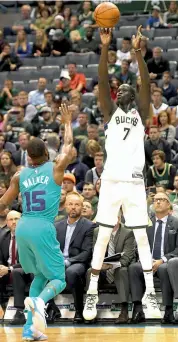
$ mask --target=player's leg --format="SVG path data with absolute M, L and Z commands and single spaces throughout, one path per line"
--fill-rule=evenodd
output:
M 31 309 L 33 316 L 33 321 L 35 328 L 43 332 L 45 331 L 46 325 L 45 315 L 44 311 L 45 305 L 48 301 L 56 296 L 63 291 L 66 285 L 65 280 L 65 269 L 63 256 L 60 250 L 60 246 L 56 238 L 56 231 L 53 225 L 47 222 L 44 229 L 45 233 L 41 235 L 39 240 L 34 241 L 34 250 L 33 250 L 37 264 L 37 268 L 41 275 L 41 276 L 35 279 L 35 285 L 44 279 L 43 286 L 37 296 L 31 297 L 26 298 L 25 303 L 27 308 Z M 49 281 L 45 287 L 44 286 L 46 284 L 45 280 Z
M 117 222 L 118 218 L 118 214 L 120 207 L 121 203 L 118 199 L 118 183 L 110 182 L 102 180 L 101 184 L 100 193 L 97 216 L 96 220 L 99 224 L 99 230 L 97 240 L 94 249 L 92 261 L 92 266 L 89 286 L 86 297 L 86 302 L 84 308 L 83 315 L 86 320 L 91 320 L 95 318 L 97 314 L 96 305 L 98 301 L 98 284 L 99 274 L 102 267 L 107 247 L 113 228 Z
M 155 291 L 154 287 L 152 265 L 152 257 L 149 243 L 147 235 L 146 229 L 148 225 L 148 218 L 147 207 L 146 194 L 144 184 L 136 183 L 127 183 L 125 186 L 125 191 L 126 197 L 123 204 L 123 211 L 125 219 L 125 223 L 127 227 L 133 229 L 134 234 L 137 245 L 139 257 L 140 262 L 142 266 L 145 282 L 146 289 L 145 296 L 149 313 L 153 318 L 161 318 L 161 314 L 157 304 Z

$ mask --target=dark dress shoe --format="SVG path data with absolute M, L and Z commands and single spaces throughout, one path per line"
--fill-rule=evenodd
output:
M 161 324 L 173 324 L 175 322 L 174 317 L 175 316 L 171 313 L 169 314 L 165 314 L 162 320 L 161 319 Z
M 83 313 L 80 311 L 76 311 L 75 314 L 73 321 L 75 323 L 83 323 L 84 322 Z
M 137 311 L 139 312 L 134 312 L 131 320 L 131 323 L 134 324 L 145 322 L 145 315 L 143 311 Z
M 121 312 L 119 316 L 115 321 L 115 324 L 123 324 L 127 323 L 129 319 L 128 312 Z
M 20 325 L 25 324 L 26 321 L 25 316 L 23 310 L 18 310 L 18 308 L 14 316 L 12 321 L 9 323 L 12 325 Z
M 49 304 L 46 311 L 47 315 L 47 316 L 46 320 L 48 324 L 52 324 L 53 323 L 61 318 L 61 313 L 58 307 L 53 303 L 54 304 Z

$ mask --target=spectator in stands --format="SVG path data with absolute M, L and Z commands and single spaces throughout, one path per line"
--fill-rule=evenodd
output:
M 120 82 L 125 84 L 126 83 L 131 85 L 135 87 L 136 87 L 136 75 L 130 71 L 129 70 L 129 66 L 130 64 L 128 60 L 124 60 L 123 58 L 121 65 L 121 70 L 115 74 L 115 76 Z
M 178 175 L 175 175 L 174 182 L 174 190 L 169 194 L 169 198 L 171 202 L 171 203 L 175 203 L 178 204 Z
M 171 82 L 171 75 L 169 71 L 165 71 L 163 74 L 163 83 L 161 87 L 162 91 L 163 91 L 163 95 L 167 100 L 168 102 L 173 96 L 174 98 L 177 94 L 177 92 L 175 87 Z
M 58 214 L 55 219 L 55 221 L 59 221 L 65 219 L 67 216 L 67 214 L 65 206 L 67 193 L 65 189 L 63 188 L 62 187 L 61 192 L 60 205 L 58 210 Z
M 54 20 L 55 15 L 51 15 L 51 12 L 49 8 L 47 7 L 45 7 L 41 9 L 40 14 L 41 16 L 37 19 L 36 20 L 34 24 L 32 23 L 30 26 L 31 30 L 35 30 L 35 31 L 39 29 L 43 29 L 45 30 L 49 28 L 52 24 Z
M 168 164 L 169 163 L 171 162 L 171 149 L 170 145 L 165 139 L 161 138 L 160 139 L 160 135 L 159 130 L 157 126 L 151 126 L 149 132 L 149 139 L 145 141 L 145 153 L 147 165 L 150 166 L 153 164 L 152 159 L 152 155 L 153 151 L 157 150 L 161 150 L 162 151 L 165 153 L 165 160 Z
M 87 126 L 87 128 L 88 138 L 83 139 L 80 145 L 79 152 L 79 156 L 81 160 L 86 154 L 86 147 L 89 140 L 96 140 L 104 151 L 104 143 L 103 139 L 99 137 L 98 125 L 91 124 Z
M 31 135 L 33 135 L 33 127 L 31 123 L 29 122 L 24 121 L 24 108 L 20 107 L 17 107 L 14 111 L 12 110 L 8 112 L 4 120 L 4 124 L 3 122 L 4 127 L 3 129 L 7 136 L 9 141 L 13 143 L 18 143 L 18 139 L 20 131 L 21 132 L 26 132 L 30 134 Z
M 47 138 L 48 133 L 52 133 L 54 132 L 58 134 L 59 132 L 59 126 L 58 122 L 54 121 L 51 108 L 49 107 L 42 107 L 39 113 L 43 118 L 43 121 L 40 121 L 39 126 L 39 137 L 45 141 Z
M 154 277 L 158 277 L 160 281 L 160 285 L 162 293 L 162 300 L 165 307 L 165 314 L 162 323 L 172 323 L 174 319 L 173 312 L 173 290 L 175 298 L 178 298 L 177 288 L 177 273 L 178 247 L 177 243 L 178 239 L 178 220 L 169 213 L 171 208 L 169 198 L 165 193 L 161 192 L 155 195 L 154 200 L 154 204 L 155 214 L 152 219 L 152 226 L 148 227 L 147 232 L 148 238 L 153 259 L 153 267 Z M 140 262 L 130 264 L 129 271 L 129 275 L 131 294 L 134 307 L 132 317 L 133 323 L 143 322 L 146 319 L 143 312 L 142 299 L 145 289 L 145 285 L 143 273 Z
M 118 72 L 120 71 L 120 65 L 119 67 L 116 63 L 117 59 L 117 55 L 115 51 L 110 50 L 109 52 L 108 50 L 108 73 L 109 75 L 113 75 Z
M 16 171 L 16 167 L 12 158 L 12 154 L 9 152 L 5 151 L 1 153 L 0 158 L 0 179 L 6 180 L 6 181 L 10 182 L 10 180 L 15 173 Z
M 160 133 L 160 137 L 161 137 L 168 141 L 168 143 L 172 146 L 173 143 L 176 136 L 176 131 L 175 127 L 171 125 L 171 118 L 169 113 L 165 111 L 158 113 L 158 124 Z
M 24 91 L 20 91 L 22 92 L 19 92 L 18 97 L 18 102 L 20 106 L 20 107 L 24 108 L 24 113 L 25 115 L 24 120 L 28 122 L 31 122 L 35 116 L 37 112 L 37 110 L 34 105 L 28 103 L 28 93 Z
M 122 43 L 121 50 L 117 50 L 117 60 L 116 64 L 121 66 L 123 60 L 130 60 L 131 56 L 130 57 L 131 43 L 131 38 L 129 37 L 124 37 L 122 41 Z
M 54 99 L 53 92 L 51 91 L 47 91 L 47 93 L 46 91 L 44 95 L 45 97 L 45 101 L 46 101 L 44 105 L 45 106 L 50 107 L 52 110 L 54 103 Z
M 80 26 L 78 17 L 76 16 L 78 15 L 72 15 L 70 19 L 70 20 L 69 24 L 65 31 L 65 36 L 73 43 L 77 42 L 83 38 L 84 38 L 85 34 L 85 28 L 81 26 Z
M 21 214 L 15 211 L 10 211 L 7 215 L 6 224 L 8 229 L 6 229 L 1 237 L 0 244 L 0 307 L 5 300 L 3 296 L 3 291 L 5 294 L 6 290 L 6 287 L 10 280 L 10 275 L 12 275 L 12 280 L 13 278 L 13 272 L 15 268 L 20 266 L 18 259 L 17 251 L 15 245 L 14 247 L 15 239 L 15 231 L 16 225 L 18 221 L 20 218 Z
M 8 209 L 10 208 L 7 208 L 1 212 L 0 219 L 0 240 L 3 233 L 4 235 L 5 230 L 8 229 L 6 225 L 7 214 L 8 214 L 10 210 Z M 0 181 L 0 189 L 2 189 L 3 183 L 3 181 Z M 8 186 L 6 189 L 6 192 L 9 186 L 8 184 Z
M 75 128 L 74 127 L 73 133 L 73 137 L 74 135 L 75 140 L 81 142 L 86 136 L 87 138 L 88 133 L 87 132 L 88 118 L 88 114 L 86 113 L 81 113 L 83 112 L 79 113 L 77 120 L 78 120 L 79 126 Z
M 131 49 L 130 52 L 130 57 L 131 55 L 129 70 L 130 71 L 136 75 L 137 76 L 139 76 L 138 62 L 137 62 L 135 50 L 133 49 Z
M 47 80 L 46 79 L 41 77 L 40 79 L 39 77 L 38 83 L 37 90 L 36 90 L 29 92 L 29 103 L 33 104 L 35 106 L 45 104 L 45 97 L 44 95 L 47 90 L 46 88 L 47 82 Z
M 174 186 L 173 187 L 174 179 L 174 178 L 176 174 L 176 168 L 171 164 L 165 162 L 165 154 L 163 151 L 155 150 L 152 154 L 153 166 L 150 167 L 147 173 L 147 186 L 150 187 L 154 186 L 159 184 L 164 186 L 169 190 L 173 190 Z
M 11 52 L 11 47 L 7 42 L 4 46 L 2 51 L 0 55 L 0 72 L 9 71 L 15 71 L 19 69 L 19 68 L 22 64 L 22 62 L 19 57 L 15 54 Z
M 27 57 L 31 55 L 31 45 L 28 43 L 26 33 L 24 30 L 19 30 L 17 34 L 17 38 L 14 47 L 14 51 L 20 58 Z
M 101 184 L 101 180 L 99 177 L 95 184 L 96 197 L 97 196 L 99 199 L 99 195 Z
M 64 9 L 64 4 L 63 0 L 56 0 L 55 3 L 55 7 L 54 5 L 53 12 L 57 15 L 58 14 L 62 14 Z
M 40 1 L 42 0 L 38 1 L 37 2 L 37 7 L 33 8 L 31 12 L 31 18 L 34 19 L 40 18 L 41 14 L 41 11 L 44 7 L 45 9 L 45 1 Z
M 113 74 L 110 80 L 110 93 L 111 97 L 114 102 L 117 101 L 117 97 L 118 89 L 121 84 L 120 80 L 117 79 L 117 76 L 116 78 Z M 100 110 L 100 102 L 98 102 L 98 106 L 97 107 L 99 108 L 96 108 Z M 96 116 L 96 111 L 94 114 L 95 118 Z M 98 120 L 97 121 L 98 123 Z
M 66 278 L 67 288 L 72 292 L 74 301 L 75 313 L 74 322 L 83 322 L 83 301 L 85 278 L 87 270 L 91 261 L 92 255 L 92 250 L 93 230 L 95 226 L 92 222 L 86 219 L 81 216 L 83 204 L 83 199 L 78 193 L 74 193 L 67 196 L 66 203 L 66 209 L 68 216 L 68 218 L 59 222 L 55 224 L 57 232 L 57 238 L 60 243 L 60 247 L 63 254 L 66 268 Z
M 14 23 L 12 27 L 12 31 L 16 34 L 17 34 L 17 32 L 21 30 L 25 30 L 26 33 L 30 33 L 31 32 L 30 27 L 30 25 L 32 21 L 30 14 L 31 14 L 31 7 L 28 5 L 23 5 L 21 8 L 21 18 Z
M 68 70 L 64 70 L 64 68 L 61 72 L 60 77 L 60 82 L 56 87 L 56 97 L 59 97 L 61 99 L 64 97 L 68 97 L 69 94 L 71 90 L 71 84 L 70 86 L 71 78 L 69 75 L 69 74 Z
M 4 34 L 3 30 L 0 30 L 0 54 L 2 51 L 5 43 Z
M 81 25 L 82 26 L 86 28 L 87 28 L 93 24 L 94 24 L 93 10 L 92 6 L 92 2 L 90 1 L 84 1 L 82 4 L 82 12 L 79 16 L 79 20 Z
M 78 191 L 82 191 L 84 182 L 85 181 L 85 177 L 88 170 L 88 168 L 85 164 L 80 161 L 78 157 L 77 150 L 74 146 L 73 148 L 73 152 L 72 150 L 73 158 L 71 162 L 66 169 L 66 172 L 69 172 L 75 176 L 76 182 L 76 188 Z
M 159 7 L 157 6 L 153 6 L 152 14 L 148 19 L 146 23 L 146 29 L 149 30 L 154 27 L 155 28 L 161 26 L 159 25 L 163 25 L 163 21 L 161 17 L 160 11 L 161 11 Z
M 50 26 L 46 31 L 47 34 L 51 42 L 51 39 L 52 41 L 54 36 L 56 32 L 56 31 L 61 30 L 63 30 L 64 26 L 64 19 L 62 15 L 57 15 L 54 19 L 54 26 Z
M 102 152 L 97 152 L 94 157 L 94 161 L 95 167 L 90 170 L 87 171 L 85 178 L 85 182 L 91 183 L 95 186 L 97 181 L 100 177 L 103 171 L 104 165 L 104 153 Z
M 149 59 L 151 59 L 153 55 L 152 49 L 148 48 L 147 44 L 149 39 L 146 37 L 142 36 L 140 46 L 142 55 L 146 63 Z
M 169 7 L 167 12 L 165 12 L 163 18 L 164 24 L 167 24 L 168 27 L 172 27 L 177 26 L 178 22 L 178 7 L 176 1 L 170 1 Z
M 162 102 L 162 90 L 159 88 L 157 88 L 153 91 L 152 96 L 152 102 L 151 107 L 152 105 L 153 114 L 156 116 L 158 116 L 159 113 L 163 111 L 166 111 L 168 109 L 168 105 Z
M 24 132 L 22 132 L 21 134 L 20 132 L 18 139 L 20 149 L 14 153 L 13 154 L 13 159 L 16 166 L 22 165 L 23 166 L 28 166 L 27 153 L 27 147 L 30 140 L 30 137 L 28 133 Z
M 93 184 L 94 183 L 85 182 L 83 186 L 82 196 L 91 203 L 93 211 L 94 212 L 93 215 L 92 219 L 96 216 L 98 203 L 98 196 L 97 198 L 95 188 Z
M 32 55 L 35 57 L 45 57 L 50 56 L 51 52 L 51 46 L 49 42 L 48 41 L 47 35 L 46 35 L 45 31 L 41 30 L 36 30 L 36 39 L 34 45 L 33 43 L 32 51 Z
M 16 88 L 15 88 L 12 80 L 8 80 L 8 79 L 4 81 L 4 86 L 0 94 L 0 110 L 1 108 L 4 112 L 5 111 L 9 110 L 12 105 L 12 100 L 13 96 L 17 95 L 18 92 Z
M 71 44 L 69 40 L 64 35 L 63 31 L 61 29 L 57 29 L 59 30 L 56 30 L 53 36 L 52 50 L 51 53 L 52 55 L 58 57 L 56 56 L 61 56 L 65 55 L 69 52 L 71 51 Z
M 94 214 L 91 202 L 87 200 L 84 200 L 83 203 L 82 213 L 82 217 L 84 217 L 89 220 L 92 220 L 92 218 Z
M 93 168 L 95 166 L 94 163 L 94 158 L 95 154 L 102 151 L 101 145 L 100 145 L 98 141 L 94 140 L 88 140 L 87 144 L 86 145 L 86 153 L 82 159 L 82 162 L 87 165 L 89 169 Z M 103 141 L 103 148 L 104 146 L 104 139 Z
M 103 263 L 102 269 L 100 273 L 99 288 L 103 289 L 103 283 L 108 284 L 115 284 L 117 291 L 117 302 L 119 302 L 121 307 L 121 311 L 118 318 L 116 319 L 115 324 L 121 324 L 129 322 L 128 307 L 130 290 L 128 272 L 128 268 L 131 263 L 135 261 L 135 241 L 133 233 L 130 229 L 124 227 L 124 226 L 121 222 L 121 217 L 119 217 L 118 221 L 115 227 L 113 228 L 110 240 L 108 245 L 108 249 L 105 256 L 111 256 L 117 253 L 123 253 L 120 259 L 116 260 L 117 264 L 115 266 L 105 263 Z M 97 227 L 94 231 L 93 244 L 93 248 L 97 239 L 99 228 Z M 87 276 L 91 273 L 89 269 Z
M 14 153 L 16 151 L 16 147 L 15 145 L 11 143 L 6 141 L 5 136 L 4 134 L 0 132 L 0 154 L 1 156 L 2 152 L 7 151 L 11 153 Z
M 169 63 L 167 60 L 162 57 L 162 49 L 159 47 L 154 47 L 153 50 L 153 58 L 152 58 L 149 60 L 148 60 L 147 64 L 150 76 L 150 79 L 161 79 L 162 77 L 163 72 L 168 71 L 170 70 Z
M 77 73 L 77 68 L 75 63 L 68 65 L 68 69 L 69 77 L 71 78 L 70 83 L 70 89 L 74 90 L 74 89 L 80 92 L 86 88 L 86 79 L 84 74 L 82 73 Z M 57 92 L 58 91 L 62 90 L 63 85 L 61 81 L 60 81 L 58 86 L 56 88 Z
M 92 51 L 93 52 L 97 53 L 98 51 L 98 44 L 94 36 L 94 32 L 92 27 L 87 27 L 86 30 L 86 36 L 80 40 L 75 44 L 74 43 L 73 51 L 77 52 L 78 53 L 87 53 Z
M 0 180 L 0 198 L 4 195 L 7 190 L 9 186 L 9 183 L 4 180 Z
M 76 180 L 74 175 L 70 173 L 65 173 L 63 179 L 62 187 L 67 193 L 67 195 L 72 192 L 75 191 Z
M 47 134 L 47 140 L 46 138 L 47 143 L 47 147 L 49 154 L 49 159 L 52 161 L 54 161 L 58 154 L 58 153 L 60 142 L 58 135 L 59 134 L 54 133 L 51 133 Z
M 70 20 L 72 12 L 70 7 L 65 7 L 63 12 L 64 22 L 65 27 L 68 27 Z

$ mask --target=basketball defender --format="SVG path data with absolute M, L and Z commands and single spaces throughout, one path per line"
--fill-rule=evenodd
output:
M 66 285 L 65 280 L 65 269 L 63 256 L 60 250 L 60 246 L 56 238 L 56 231 L 53 222 L 58 210 L 61 192 L 61 186 L 65 169 L 72 159 L 72 141 L 73 143 L 71 121 L 72 117 L 66 105 L 61 106 L 62 118 L 65 125 L 65 130 L 64 145 L 61 153 L 56 159 L 55 163 L 48 161 L 48 152 L 44 143 L 40 138 L 35 138 L 30 141 L 27 150 L 28 154 L 32 161 L 32 166 L 24 169 L 19 173 L 16 173 L 12 179 L 8 190 L 0 200 L 0 212 L 14 200 L 15 200 L 20 192 L 22 196 L 22 201 L 23 213 L 21 218 L 18 223 L 16 230 L 16 238 L 20 262 L 25 273 L 34 273 L 34 279 L 30 288 L 30 297 L 25 298 L 25 306 L 28 311 L 27 321 L 23 330 L 23 340 L 46 340 L 47 338 L 44 334 L 46 323 L 44 309 L 47 302 L 61 292 L 62 292 Z
M 140 72 L 141 82 L 141 86 L 139 94 L 139 101 L 137 101 L 135 91 L 129 84 L 123 84 L 119 87 L 117 95 L 117 106 L 111 101 L 107 66 L 108 54 L 108 49 L 111 39 L 111 29 L 101 29 L 100 33 L 102 44 L 102 48 L 99 66 L 99 94 L 101 109 L 104 115 L 105 125 L 105 134 L 106 138 L 105 147 L 107 155 L 104 170 L 101 177 L 101 185 L 97 217 L 96 219 L 100 226 L 97 241 L 95 245 L 92 263 L 92 268 L 89 288 L 87 294 L 83 315 L 86 320 L 91 320 L 95 318 L 97 313 L 96 304 L 98 301 L 98 280 L 106 250 L 113 228 L 117 221 L 117 216 L 121 205 L 123 210 L 126 226 L 133 229 L 138 248 L 139 258 L 143 269 L 146 288 L 144 299 L 149 317 L 154 318 L 161 318 L 161 314 L 157 304 L 153 281 L 152 262 L 152 257 L 147 236 L 146 229 L 148 222 L 146 195 L 142 171 L 145 163 L 144 142 L 144 127 L 146 119 L 149 117 L 150 95 L 150 83 L 148 70 L 141 53 L 140 43 L 141 39 L 141 27 L 139 27 L 136 37 L 132 37 L 132 45 L 135 50 Z

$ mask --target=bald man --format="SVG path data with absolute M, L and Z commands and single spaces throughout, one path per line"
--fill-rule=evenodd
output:
M 86 273 L 91 261 L 92 253 L 93 234 L 93 230 L 96 226 L 94 223 L 81 216 L 83 207 L 83 197 L 79 194 L 74 192 L 67 195 L 65 206 L 68 217 L 60 222 L 56 222 L 55 226 L 57 231 L 57 238 L 60 243 L 61 250 L 63 254 L 65 260 L 66 272 L 66 278 L 67 288 L 72 292 L 74 300 L 74 304 L 76 312 L 74 318 L 74 322 L 79 323 L 83 322 L 83 317 L 82 313 L 83 309 L 83 297 Z

